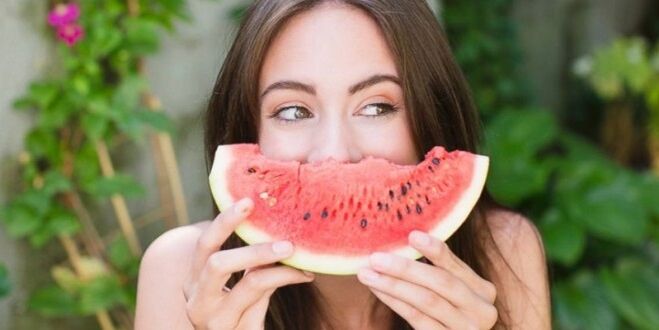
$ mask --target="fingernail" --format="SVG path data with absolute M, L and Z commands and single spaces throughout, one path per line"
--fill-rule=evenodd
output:
M 380 276 L 379 274 L 367 268 L 362 268 L 358 273 L 358 275 L 363 281 L 368 282 L 375 282 L 379 280 Z
M 427 234 L 420 231 L 413 231 L 410 236 L 412 241 L 417 244 L 421 246 L 427 246 L 431 244 L 431 237 Z
M 377 252 L 371 255 L 371 262 L 376 266 L 378 266 L 382 268 L 386 268 L 390 266 L 391 262 L 391 257 L 388 255 L 383 253 Z
M 276 254 L 281 255 L 285 255 L 291 252 L 293 248 L 292 243 L 288 241 L 281 241 L 273 243 L 272 247 L 272 251 Z

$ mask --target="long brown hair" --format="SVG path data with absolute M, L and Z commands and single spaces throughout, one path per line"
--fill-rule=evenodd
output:
M 261 68 L 268 46 L 288 19 L 327 1 L 350 5 L 365 11 L 379 25 L 392 52 L 401 79 L 406 108 L 409 112 L 409 127 L 413 136 L 417 155 L 423 155 L 435 145 L 444 145 L 448 150 L 458 149 L 476 152 L 480 136 L 480 121 L 464 76 L 454 59 L 444 32 L 425 0 L 257 0 L 247 10 L 217 78 L 207 111 L 205 122 L 206 169 L 211 167 L 216 147 L 221 144 L 240 143 L 256 143 L 258 139 L 259 109 L 258 81 Z M 323 321 L 328 322 L 320 312 L 318 296 L 311 284 L 299 284 L 278 289 L 271 299 L 266 318 L 266 329 L 318 329 Z M 486 191 L 467 221 L 448 241 L 452 251 L 482 277 L 491 281 L 494 275 L 492 264 L 485 254 L 485 246 L 492 237 L 488 226 L 483 225 L 487 208 L 493 203 Z M 245 244 L 234 234 L 221 248 L 235 248 Z M 394 314 L 393 326 L 397 329 L 412 328 L 401 318 Z M 236 272 L 228 284 L 232 285 L 243 276 Z M 497 306 L 502 317 L 505 311 L 498 301 Z

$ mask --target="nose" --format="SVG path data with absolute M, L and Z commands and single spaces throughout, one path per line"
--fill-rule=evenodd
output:
M 335 119 L 322 124 L 314 136 L 312 146 L 312 150 L 308 153 L 308 157 L 307 161 L 311 163 L 326 160 L 331 158 L 340 162 L 357 162 L 363 157 L 358 147 L 358 143 L 354 140 L 350 129 L 347 124 Z

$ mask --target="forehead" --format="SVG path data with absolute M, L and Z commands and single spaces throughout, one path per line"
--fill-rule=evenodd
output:
M 297 15 L 288 20 L 270 45 L 265 58 L 260 77 L 260 91 L 270 83 L 282 79 L 298 79 L 320 84 L 324 81 L 330 81 L 337 84 L 350 84 L 371 74 L 380 73 L 396 75 L 395 63 L 382 32 L 376 22 L 362 10 L 350 6 L 327 3 Z

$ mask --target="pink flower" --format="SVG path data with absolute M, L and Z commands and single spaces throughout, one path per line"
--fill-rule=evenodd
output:
M 84 32 L 81 26 L 76 24 L 66 24 L 68 25 L 57 26 L 57 34 L 58 38 L 66 43 L 69 47 L 72 46 L 80 40 L 84 36 Z
M 54 27 L 58 27 L 72 23 L 73 23 L 79 18 L 80 14 L 80 10 L 79 6 L 75 3 L 71 3 L 67 4 L 60 4 L 56 5 L 54 9 L 49 12 L 47 21 L 50 25 Z

